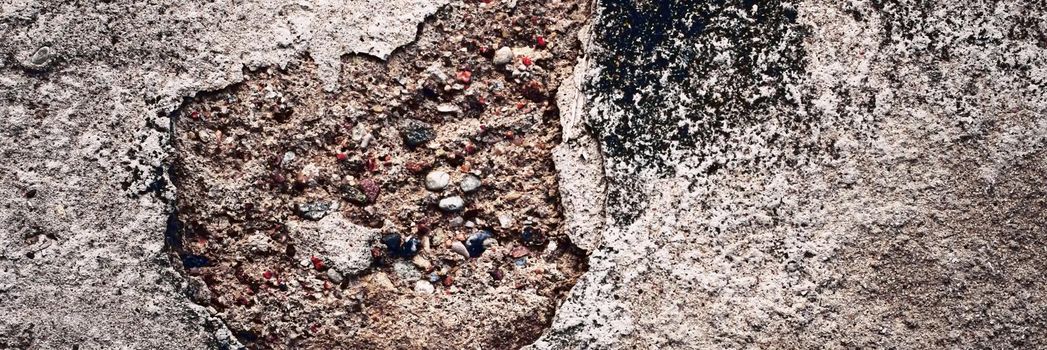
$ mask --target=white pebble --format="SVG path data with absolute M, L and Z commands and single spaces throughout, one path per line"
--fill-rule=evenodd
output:
M 444 189 L 449 184 L 450 180 L 450 176 L 448 173 L 441 171 L 433 171 L 426 175 L 425 182 L 425 186 L 427 190 L 434 191 L 439 191 Z
M 475 175 L 471 174 L 467 174 L 460 182 L 460 187 L 463 192 L 469 193 L 477 190 L 481 185 L 481 181 L 479 177 Z
M 462 256 L 467 259 L 471 256 L 470 255 L 467 249 L 464 244 L 459 241 L 456 241 L 452 243 L 451 248 L 452 251 Z
M 441 113 L 452 114 L 456 114 L 460 112 L 460 108 L 454 105 L 450 104 L 441 104 L 437 106 L 437 111 Z
M 445 198 L 439 201 L 438 205 L 440 209 L 449 212 L 458 211 L 464 208 L 464 201 L 461 197 L 457 196 Z
M 435 290 L 434 286 L 430 282 L 423 280 L 419 280 L 415 283 L 414 292 L 422 294 L 432 294 Z
M 496 65 L 503 65 L 512 62 L 513 58 L 513 53 L 511 48 L 507 47 L 502 47 L 495 52 L 493 59 L 493 63 Z

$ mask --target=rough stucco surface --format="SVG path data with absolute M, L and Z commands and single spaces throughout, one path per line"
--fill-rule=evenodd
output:
M 214 90 L 242 80 L 244 67 L 279 65 L 295 55 L 310 53 L 334 80 L 341 54 L 359 53 L 382 57 L 413 39 L 420 23 L 442 5 L 439 1 L 371 1 L 163 2 L 67 3 L 63 2 L 5 1 L 0 4 L 0 148 L 4 161 L 0 163 L 0 243 L 0 294 L 0 347 L 85 348 L 202 348 L 215 344 L 214 323 L 193 308 L 181 290 L 182 281 L 162 253 L 168 200 L 173 196 L 161 164 L 169 148 L 167 115 L 185 98 L 201 91 Z M 52 58 L 33 61 L 32 57 L 42 45 L 51 47 Z M 33 189 L 37 194 L 31 199 L 26 194 Z
M 1047 221 L 1043 174 L 1047 171 L 1047 98 L 1042 87 L 1047 77 L 1047 9 L 1042 3 L 1019 1 L 809 1 L 687 5 L 603 0 L 588 43 L 592 56 L 580 64 L 574 91 L 559 95 L 565 139 L 556 154 L 568 223 L 579 246 L 590 250 L 589 268 L 560 309 L 552 326 L 532 348 L 1037 348 L 1047 345 L 1047 296 L 1044 266 Z M 115 348 L 196 348 L 212 342 L 217 325 L 193 309 L 180 290 L 182 281 L 162 256 L 166 202 L 173 194 L 158 183 L 166 147 L 166 114 L 186 96 L 242 80 L 243 66 L 276 65 L 306 51 L 323 64 L 344 53 L 360 52 L 382 57 L 412 38 L 423 17 L 437 9 L 437 4 L 401 2 L 337 3 L 77 5 L 25 1 L 0 3 L 0 141 L 0 243 L 0 346 Z M 44 44 L 56 52 L 41 71 L 27 61 Z M 645 36 L 645 23 L 666 35 Z M 632 7 L 631 27 L 620 24 Z
M 533 348 L 1033 348 L 1045 346 L 1044 251 L 1047 212 L 1044 185 L 1047 98 L 1042 87 L 1046 75 L 1045 6 L 1026 2 L 874 1 L 736 4 L 604 1 L 593 40 L 595 62 L 584 119 L 600 138 L 608 184 L 608 226 L 590 259 L 590 269 L 562 307 L 552 328 Z

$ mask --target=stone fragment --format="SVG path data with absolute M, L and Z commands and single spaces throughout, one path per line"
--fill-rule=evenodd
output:
M 343 217 L 340 212 L 335 211 L 318 221 L 290 221 L 287 226 L 290 237 L 296 242 L 300 256 L 308 257 L 313 256 L 322 257 L 341 274 L 356 274 L 370 266 L 373 258 L 370 250 L 372 240 L 376 233 L 374 229 L 353 224 Z M 306 267 L 310 264 L 310 259 L 304 259 Z
M 419 255 L 417 255 L 412 259 L 412 263 L 413 263 L 419 268 L 426 271 L 430 270 L 432 266 L 431 262 L 423 257 Z
M 448 173 L 441 171 L 432 171 L 426 176 L 425 181 L 425 186 L 427 190 L 434 191 L 441 191 L 449 185 L 450 181 L 450 176 Z
M 462 256 L 467 259 L 470 257 L 470 253 L 466 247 L 463 243 L 459 241 L 456 241 L 452 243 L 451 248 L 452 251 Z
M 461 211 L 464 207 L 464 201 L 461 197 L 457 196 L 453 196 L 447 198 L 441 199 L 438 204 L 439 208 L 444 211 L 449 212 Z
M 503 46 L 496 51 L 493 58 L 493 63 L 500 66 L 512 62 L 513 58 L 513 52 L 511 48 Z
M 435 138 L 435 132 L 430 124 L 414 119 L 407 119 L 403 124 L 401 130 L 401 135 L 406 146 L 410 148 L 414 148 L 424 144 L 429 141 Z
M 331 204 L 326 202 L 313 202 L 309 203 L 302 203 L 298 205 L 297 210 L 300 216 L 307 219 L 316 221 L 321 219 L 326 216 L 331 209 Z
M 448 114 L 456 114 L 462 111 L 459 107 L 452 104 L 441 104 L 437 106 L 437 111 L 441 113 Z
M 466 241 L 465 246 L 467 250 L 470 257 L 478 257 L 486 250 L 485 241 L 492 236 L 492 232 L 485 230 L 480 230 L 470 236 Z
M 419 280 L 415 283 L 414 290 L 415 292 L 421 294 L 430 294 L 434 292 L 435 288 L 430 282 L 423 280 Z
M 463 192 L 470 193 L 476 191 L 481 185 L 481 181 L 479 177 L 472 174 L 468 174 L 464 176 L 459 185 Z

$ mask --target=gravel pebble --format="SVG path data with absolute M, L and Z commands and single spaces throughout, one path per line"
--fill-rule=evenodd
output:
M 418 293 L 425 294 L 430 294 L 434 292 L 435 288 L 430 282 L 423 280 L 418 280 L 415 284 L 414 291 Z
M 463 192 L 470 193 L 476 191 L 481 185 L 481 181 L 479 177 L 475 175 L 471 174 L 466 174 L 463 178 L 460 183 L 460 187 Z
M 478 257 L 486 250 L 486 246 L 484 244 L 487 239 L 491 238 L 492 234 L 490 231 L 484 230 L 480 230 L 470 236 L 466 241 L 465 246 L 467 249 L 469 256 L 474 257 Z
M 442 210 L 449 212 L 459 211 L 464 208 L 464 201 L 461 197 L 457 196 L 453 196 L 447 198 L 441 199 L 438 204 L 439 208 Z
M 450 104 L 441 104 L 437 106 L 437 111 L 441 113 L 450 114 L 456 114 L 462 111 L 461 110 L 458 106 L 457 106 Z
M 512 62 L 513 58 L 513 53 L 511 48 L 507 47 L 500 47 L 495 53 L 493 59 L 493 63 L 496 65 L 503 65 Z
M 430 124 L 414 119 L 407 119 L 404 123 L 402 127 L 401 135 L 403 138 L 405 145 L 410 148 L 414 148 L 424 144 L 429 141 L 435 138 L 435 132 Z
M 342 282 L 343 278 L 342 274 L 337 271 L 338 270 L 332 269 L 330 269 L 325 272 L 327 276 L 330 281 L 336 284 L 340 284 Z
M 316 221 L 321 219 L 326 216 L 331 208 L 331 204 L 324 202 L 315 202 L 311 203 L 303 203 L 298 205 L 297 210 L 299 215 L 307 219 Z
M 466 247 L 463 243 L 459 241 L 456 241 L 452 243 L 451 248 L 452 251 L 462 256 L 467 259 L 470 257 L 470 253 Z
M 449 185 L 450 181 L 450 176 L 448 173 L 441 171 L 432 171 L 426 176 L 425 181 L 425 186 L 427 190 L 434 191 L 441 191 Z

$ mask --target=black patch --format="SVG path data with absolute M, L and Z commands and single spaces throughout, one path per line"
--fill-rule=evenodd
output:
M 787 85 L 799 83 L 804 75 L 805 57 L 802 42 L 807 30 L 796 23 L 797 11 L 793 5 L 779 1 L 678 1 L 604 0 L 594 32 L 598 48 L 595 58 L 600 73 L 587 87 L 597 103 L 611 106 L 610 110 L 599 109 L 589 120 L 594 133 L 603 143 L 603 153 L 613 176 L 620 182 L 644 169 L 650 169 L 663 176 L 673 175 L 675 162 L 683 156 L 694 160 L 714 155 L 705 150 L 708 145 L 723 144 L 717 155 L 730 152 L 726 141 L 739 129 L 759 124 L 774 118 L 791 128 L 803 128 L 812 123 L 794 123 L 800 116 L 776 116 L 783 110 L 790 114 L 797 106 L 787 98 Z M 641 199 L 611 204 L 610 213 L 621 223 L 631 223 L 642 209 Z M 618 193 L 618 198 L 632 197 L 630 193 Z M 764 97 L 754 98 L 762 91 L 767 91 Z

